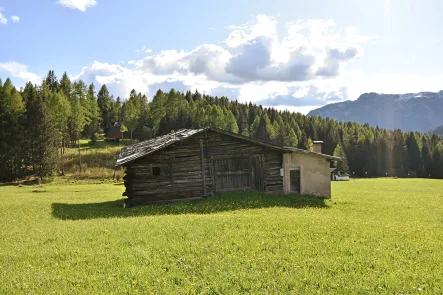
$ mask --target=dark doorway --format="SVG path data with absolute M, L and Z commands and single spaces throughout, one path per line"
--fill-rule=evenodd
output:
M 291 192 L 300 194 L 301 188 L 301 184 L 300 186 L 301 181 L 300 180 L 301 176 L 300 169 L 293 169 L 295 170 L 290 170 L 290 190 Z

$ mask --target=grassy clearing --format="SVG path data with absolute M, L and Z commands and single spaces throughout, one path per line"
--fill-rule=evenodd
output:
M 77 179 L 105 179 L 114 177 L 114 167 L 117 158 L 120 151 L 125 145 L 129 143 L 129 140 L 125 140 L 118 142 L 107 142 L 100 140 L 93 145 L 87 140 L 80 140 L 80 148 L 82 164 L 82 170 L 80 173 L 79 152 L 78 148 L 66 148 L 63 156 L 65 173 L 70 176 Z M 120 180 L 124 174 L 120 168 L 115 171 L 115 175 L 116 179 Z
M 122 185 L 97 181 L 70 183 L 56 183 L 40 186 L 4 186 L 0 188 L 0 294 L 66 294 L 147 294 L 228 293 L 359 294 L 442 294 L 443 287 L 443 181 L 418 179 L 369 179 L 333 183 L 333 199 L 329 201 L 288 196 L 276 196 L 252 193 L 231 193 L 194 203 L 182 203 L 122 209 L 121 193 L 125 190 Z

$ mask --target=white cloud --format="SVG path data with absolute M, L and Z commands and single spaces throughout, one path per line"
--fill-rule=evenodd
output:
M 98 4 L 98 1 L 96 0 L 58 0 L 58 2 L 57 3 L 68 8 L 73 9 L 77 9 L 83 12 L 87 10 L 89 8 Z
M 152 49 L 148 48 L 145 46 L 144 46 L 140 49 L 135 50 L 136 53 L 152 53 Z
M 71 77 L 74 80 L 82 79 L 85 83 L 93 83 L 101 85 L 106 84 L 110 89 L 111 93 L 117 96 L 127 97 L 132 89 L 135 89 L 140 92 L 145 93 L 148 91 L 148 82 L 154 83 L 155 79 L 147 79 L 140 71 L 132 70 L 116 64 L 111 64 L 95 61 L 89 66 L 84 66 L 79 74 Z
M 253 21 L 240 26 L 228 26 L 230 32 L 224 41 L 214 44 L 202 44 L 189 51 L 174 49 L 163 50 L 155 54 L 145 46 L 135 52 L 146 52 L 147 56 L 138 60 L 130 60 L 126 66 L 109 64 L 96 61 L 90 65 L 83 68 L 74 78 L 107 85 L 115 95 L 127 97 L 132 87 L 151 96 L 160 88 L 167 91 L 172 87 L 178 90 L 198 90 L 202 93 L 228 97 L 242 101 L 251 101 L 279 108 L 297 108 L 304 111 L 329 103 L 350 98 L 357 88 L 352 88 L 351 82 L 356 80 L 346 69 L 346 64 L 364 54 L 363 45 L 374 37 L 361 35 L 356 28 L 337 29 L 334 20 L 299 20 L 286 25 L 286 34 L 278 34 L 276 18 L 260 15 Z
M 11 19 L 13 23 L 16 23 L 20 21 L 20 17 L 18 16 L 11 16 Z
M 361 94 L 367 92 L 373 92 L 391 94 L 413 93 L 425 91 L 437 92 L 443 89 L 441 81 L 443 81 L 443 74 L 432 76 L 422 76 L 414 74 L 403 74 L 381 73 L 360 73 L 360 78 L 355 80 L 353 84 L 353 88 L 358 89 L 353 98 L 357 98 Z
M 20 63 L 14 62 L 8 62 L 4 63 L 0 63 L 0 69 L 2 69 L 8 72 L 14 77 L 20 78 L 21 79 L 25 81 L 25 82 L 30 81 L 33 83 L 40 83 L 42 80 L 40 76 L 34 73 L 28 71 L 28 66 Z
M 368 41 L 371 37 L 362 36 L 354 29 L 348 29 L 341 33 L 336 30 L 334 20 L 301 20 L 287 25 L 287 35 L 279 36 L 276 28 L 277 22 L 274 18 L 264 15 L 259 15 L 254 23 L 250 23 L 240 26 L 228 26 L 232 31 L 222 45 L 208 44 L 203 44 L 190 51 L 164 50 L 157 54 L 148 56 L 135 64 L 137 68 L 159 74 L 170 74 L 174 73 L 204 75 L 210 80 L 222 83 L 242 84 L 255 81 L 283 81 L 287 82 L 312 80 L 318 78 L 328 78 L 338 76 L 342 66 L 362 54 L 361 45 Z
M 0 7 L 0 24 L 7 24 L 8 20 L 6 16 L 4 14 L 4 10 L 6 10 L 2 7 Z M 16 22 L 20 21 L 20 17 L 18 16 L 11 16 L 10 18 L 13 23 L 18 23 Z
M 8 21 L 6 17 L 3 15 L 4 9 L 3 7 L 0 7 L 0 24 L 7 24 Z

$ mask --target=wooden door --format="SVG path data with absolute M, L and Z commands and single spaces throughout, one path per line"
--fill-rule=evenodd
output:
M 264 155 L 255 155 L 251 157 L 251 189 L 259 191 L 265 191 L 266 187 L 265 180 L 265 168 Z
M 215 192 L 220 192 L 250 189 L 250 163 L 249 158 L 242 157 L 244 158 L 227 158 L 215 159 L 213 160 L 214 170 Z

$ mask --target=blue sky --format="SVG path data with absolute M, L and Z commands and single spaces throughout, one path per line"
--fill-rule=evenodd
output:
M 305 112 L 328 103 L 356 98 L 363 92 L 402 93 L 424 91 L 437 91 L 443 89 L 443 56 L 440 52 L 443 45 L 442 1 L 383 0 L 367 1 L 185 1 L 49 0 L 32 1 L 26 0 L 0 0 L 0 78 L 10 77 L 17 86 L 23 86 L 27 79 L 38 83 L 52 68 L 60 78 L 64 70 L 73 78 L 95 83 L 97 87 L 105 82 L 115 96 L 126 97 L 132 87 L 151 96 L 159 88 L 166 90 L 173 87 L 179 90 L 194 89 L 214 95 L 226 95 L 230 98 L 261 103 L 265 105 Z

